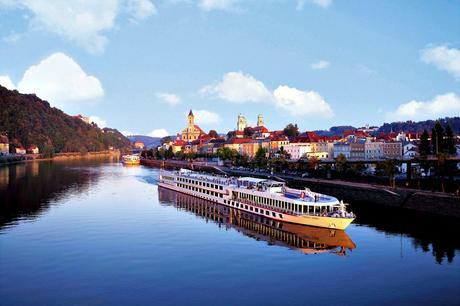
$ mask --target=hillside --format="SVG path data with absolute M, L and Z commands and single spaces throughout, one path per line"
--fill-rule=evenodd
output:
M 131 135 L 126 137 L 132 142 L 140 141 L 144 143 L 145 147 L 148 149 L 160 146 L 161 144 L 162 138 L 158 137 L 154 137 L 142 135 Z
M 427 120 L 425 121 L 418 121 L 420 122 L 409 121 L 401 122 L 385 123 L 379 128 L 378 132 L 397 132 L 401 131 L 412 132 L 423 132 L 423 130 L 431 131 L 431 129 L 435 126 L 436 120 Z M 450 125 L 455 133 L 458 134 L 460 133 L 460 117 L 452 117 L 450 118 L 443 118 L 438 120 L 442 126 Z
M 115 129 L 106 128 L 101 129 L 94 124 L 88 124 L 79 119 L 68 115 L 56 108 L 50 106 L 48 102 L 42 100 L 32 94 L 21 94 L 16 91 L 12 91 L 0 86 L 0 132 L 6 132 L 12 144 L 19 146 L 28 147 L 33 144 L 37 145 L 41 152 L 48 153 L 97 151 L 106 150 L 111 146 L 122 149 L 130 146 L 130 141 Z

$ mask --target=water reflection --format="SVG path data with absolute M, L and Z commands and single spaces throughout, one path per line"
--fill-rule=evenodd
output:
M 216 223 L 219 227 L 224 226 L 235 229 L 244 235 L 254 239 L 266 241 L 270 245 L 274 245 L 286 247 L 307 254 L 332 253 L 342 256 L 346 254 L 347 250 L 352 251 L 356 246 L 345 231 L 312 227 L 276 221 L 228 207 L 187 195 L 159 187 L 159 202 L 163 205 L 173 205 L 180 209 L 192 212 L 197 216 Z
M 77 162 L 64 162 L 41 161 L 6 166 L 0 167 L 0 229 L 10 225 L 15 224 L 17 220 L 27 218 L 35 218 L 48 208 L 51 202 L 86 191 L 91 184 L 95 182 L 100 174 L 98 171 L 90 171 L 90 168 L 81 168 L 81 166 L 92 165 L 91 163 Z
M 413 247 L 424 252 L 431 252 L 438 264 L 442 264 L 445 260 L 452 264 L 456 251 L 460 250 L 460 240 L 457 236 L 460 231 L 460 225 L 458 219 L 417 213 L 403 209 L 377 206 L 372 203 L 353 205 L 353 210 L 358 216 L 354 223 L 373 228 L 388 235 L 399 236 L 403 236 L 412 238 L 411 242 Z

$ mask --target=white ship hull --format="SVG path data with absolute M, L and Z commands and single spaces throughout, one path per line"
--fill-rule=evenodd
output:
M 240 201 L 232 200 L 230 194 L 225 194 L 221 197 L 208 194 L 204 194 L 200 192 L 177 186 L 174 184 L 162 182 L 160 181 L 158 185 L 160 187 L 165 188 L 193 196 L 202 199 L 211 201 L 223 205 L 234 208 L 254 214 L 279 221 L 280 221 L 325 228 L 337 229 L 344 230 L 355 218 L 343 218 L 320 216 L 307 215 L 303 214 L 296 215 L 283 212 L 282 210 L 270 208 L 264 205 L 259 205 L 245 201 Z

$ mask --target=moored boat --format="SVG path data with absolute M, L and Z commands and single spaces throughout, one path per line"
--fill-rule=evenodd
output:
M 139 165 L 140 163 L 140 156 L 135 154 L 130 154 L 128 155 L 123 155 L 121 158 L 122 163 L 125 165 Z
M 314 192 L 308 189 L 300 190 L 289 188 L 282 182 L 250 177 L 224 177 L 194 172 L 185 169 L 179 171 L 171 172 L 161 171 L 160 175 L 159 186 L 177 191 L 234 208 L 280 221 L 326 228 L 345 229 L 355 218 L 354 214 L 346 211 L 346 205 L 334 197 Z

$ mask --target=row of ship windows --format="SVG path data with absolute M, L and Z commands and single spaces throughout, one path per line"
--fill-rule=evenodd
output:
M 199 192 L 205 194 L 217 197 L 223 198 L 223 194 L 205 189 L 200 188 L 192 186 L 185 184 L 178 183 L 177 186 L 183 188 L 193 191 Z
M 270 211 L 262 209 L 257 208 L 252 206 L 249 206 L 245 204 L 240 204 L 236 202 L 228 200 L 224 200 L 224 204 L 227 204 L 237 208 L 243 208 L 247 210 L 249 209 L 249 210 L 254 212 L 264 214 L 264 212 L 266 216 L 270 216 Z M 271 212 L 272 217 L 276 217 L 278 215 L 274 212 Z M 278 214 L 279 218 L 283 218 L 282 214 Z
M 221 190 L 223 190 L 223 186 L 211 183 L 201 181 L 197 180 L 190 179 L 178 177 L 180 178 L 176 179 L 180 182 L 182 182 L 190 184 L 194 184 L 205 187 Z
M 258 203 L 283 209 L 300 213 L 315 213 L 315 206 L 300 205 L 284 201 L 275 200 L 275 199 L 258 196 L 253 195 L 240 192 L 238 192 L 237 197 L 248 200 L 253 202 Z

